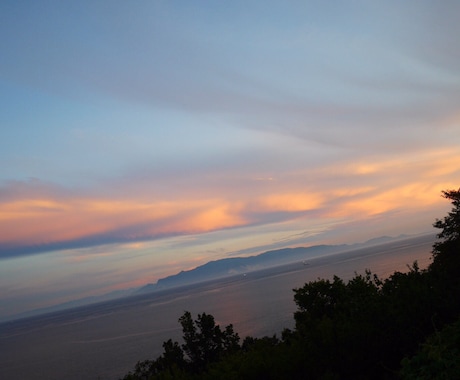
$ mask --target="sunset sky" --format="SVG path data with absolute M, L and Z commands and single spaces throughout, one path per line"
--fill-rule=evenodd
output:
M 360 242 L 379 236 L 433 232 L 432 222 L 444 216 L 450 205 L 441 196 L 441 190 L 460 188 L 460 1 L 351 1 L 5 1 L 0 2 L 0 267 L 0 317 L 87 296 L 151 283 L 162 277 L 220 258 L 251 255 L 281 247 Z

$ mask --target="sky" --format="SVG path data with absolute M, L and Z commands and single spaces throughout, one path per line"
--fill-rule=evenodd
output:
M 0 6 L 0 278 L 0 318 L 78 298 L 156 282 L 160 278 L 221 258 L 253 255 L 275 248 L 361 242 L 378 236 L 434 232 L 432 224 L 451 208 L 440 191 L 460 188 L 460 2 L 415 0 L 295 1 L 64 1 L 1 1 Z

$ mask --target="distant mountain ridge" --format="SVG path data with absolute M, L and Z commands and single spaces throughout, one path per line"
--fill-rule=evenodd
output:
M 267 251 L 257 255 L 246 257 L 225 258 L 208 262 L 193 269 L 185 271 L 160 279 L 154 284 L 147 284 L 139 289 L 135 294 L 141 294 L 169 288 L 202 282 L 248 272 L 310 259 L 314 257 L 348 251 L 354 249 L 380 244 L 409 237 L 408 235 L 400 235 L 396 237 L 383 236 L 369 240 L 363 243 L 349 245 L 345 244 L 337 245 L 319 245 L 308 247 L 287 248 Z
M 143 293 L 184 285 L 220 278 L 233 275 L 285 264 L 310 258 L 321 254 L 334 253 L 346 249 L 351 246 L 345 245 L 330 246 L 326 245 L 319 245 L 307 248 L 303 247 L 279 249 L 265 252 L 256 256 L 227 258 L 211 261 L 207 263 L 190 270 L 180 272 L 176 274 L 158 280 L 156 284 L 148 284 L 138 290 L 137 293 Z
M 54 312 L 131 296 L 138 295 L 211 280 L 249 272 L 276 266 L 297 262 L 307 261 L 318 256 L 338 253 L 360 248 L 368 247 L 408 238 L 414 235 L 400 235 L 396 237 L 384 236 L 371 239 L 363 243 L 334 245 L 319 245 L 307 247 L 286 248 L 267 251 L 254 256 L 225 258 L 209 262 L 190 270 L 185 271 L 160 279 L 154 284 L 147 284 L 139 288 L 119 290 L 97 296 L 86 297 L 47 307 L 27 311 L 4 318 L 0 318 L 0 323 L 14 319 L 23 318 Z

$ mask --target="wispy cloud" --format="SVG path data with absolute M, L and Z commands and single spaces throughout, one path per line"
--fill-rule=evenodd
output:
M 286 222 L 307 217 L 316 220 L 318 224 L 337 218 L 364 218 L 403 209 L 412 211 L 437 205 L 440 201 L 439 194 L 442 189 L 456 187 L 451 179 L 460 175 L 456 163 L 460 157 L 458 149 L 449 150 L 425 152 L 423 159 L 415 159 L 410 155 L 371 162 L 361 160 L 330 164 L 316 169 L 283 173 L 282 181 L 269 181 L 269 189 L 265 181 L 252 180 L 246 189 L 241 183 L 236 191 L 230 187 L 225 179 L 212 185 L 211 191 L 200 192 L 201 186 L 192 179 L 170 199 L 167 193 L 150 193 L 148 189 L 143 192 L 127 183 L 123 184 L 123 195 L 103 196 L 103 192 L 91 195 L 89 190 L 82 193 L 38 181 L 9 183 L 0 190 L 0 228 L 3 232 L 0 242 L 1 257 L 7 257 L 63 249 L 94 246 L 117 243 L 138 242 L 172 236 L 196 234 L 245 226 L 262 225 Z
M 115 2 L 111 5 L 82 0 L 74 4 L 0 2 L 0 25 L 2 58 L 0 65 L 0 288 L 20 287 L 21 278 L 44 289 L 46 280 L 79 293 L 90 293 L 90 285 L 103 289 L 130 283 L 228 255 L 251 254 L 276 247 L 329 242 L 354 242 L 378 235 L 426 230 L 446 208 L 440 190 L 459 187 L 460 137 L 460 75 L 459 4 L 452 2 L 399 2 L 387 1 L 327 2 L 260 3 L 236 0 L 223 6 L 216 3 L 203 7 L 192 2 Z M 85 289 L 65 278 L 76 278 L 79 272 L 93 278 Z M 31 301 L 24 291 L 24 303 Z

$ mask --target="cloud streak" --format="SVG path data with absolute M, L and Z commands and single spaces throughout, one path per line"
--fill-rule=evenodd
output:
M 0 3 L 0 51 L 0 260 L 0 288 L 25 297 L 14 306 L 28 308 L 30 289 L 41 289 L 40 302 L 57 298 L 51 287 L 66 289 L 62 297 L 113 288 L 155 278 L 214 259 L 236 254 L 246 255 L 281 246 L 359 242 L 376 236 L 425 231 L 447 209 L 440 190 L 459 187 L 460 137 L 460 75 L 459 5 L 454 2 L 411 1 L 297 2 L 284 3 L 270 0 L 261 4 L 238 0 L 225 4 L 211 3 L 204 7 L 191 2 L 114 2 L 110 5 L 83 0 L 73 4 L 46 1 L 27 5 L 7 0 Z M 84 289 L 78 283 L 78 278 L 89 279 Z M 30 285 L 21 294 L 21 281 Z
M 239 184 L 236 189 L 227 185 L 234 180 L 225 178 L 215 182 L 208 191 L 203 191 L 199 183 L 192 177 L 185 181 L 171 200 L 166 193 L 152 193 L 148 187 L 143 192 L 120 179 L 123 196 L 117 195 L 108 196 L 78 192 L 38 181 L 9 183 L 0 190 L 0 228 L 3 233 L 0 239 L 0 257 L 5 258 L 50 251 L 95 246 L 106 244 L 137 242 L 174 236 L 197 234 L 246 226 L 261 226 L 308 218 L 319 224 L 339 219 L 355 218 L 362 219 L 399 210 L 414 212 L 418 209 L 434 207 L 440 203 L 439 193 L 442 189 L 456 187 L 450 179 L 458 176 L 460 172 L 456 164 L 460 158 L 460 150 L 453 149 L 425 152 L 424 159 L 413 159 L 411 155 L 373 162 L 357 161 L 334 163 L 312 170 L 294 171 L 268 181 L 252 180 L 247 188 Z

